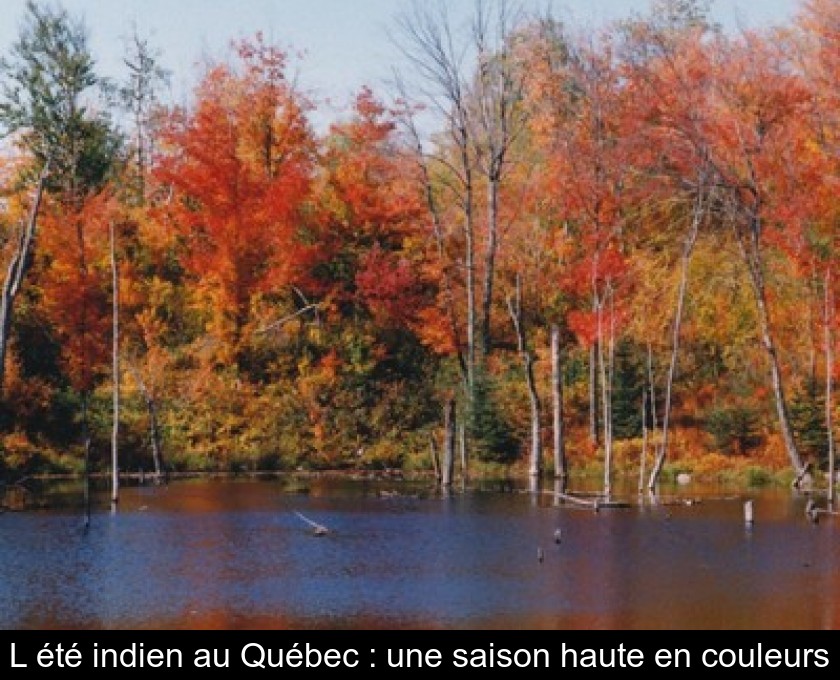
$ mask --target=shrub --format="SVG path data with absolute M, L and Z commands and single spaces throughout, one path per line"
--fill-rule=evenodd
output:
M 769 484 L 773 481 L 772 475 L 766 469 L 756 466 L 749 466 L 745 471 L 746 482 L 750 486 L 763 486 Z
M 724 452 L 732 454 L 742 453 L 758 446 L 761 440 L 758 428 L 759 422 L 758 415 L 754 409 L 744 406 L 715 407 L 707 413 L 705 420 L 705 429 L 712 435 L 716 448 Z

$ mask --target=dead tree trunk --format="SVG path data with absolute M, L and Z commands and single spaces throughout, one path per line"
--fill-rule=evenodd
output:
M 647 403 L 648 391 L 646 387 L 642 393 L 641 417 L 642 423 L 642 444 L 640 458 L 638 490 L 639 494 L 643 493 L 645 486 L 645 481 L 646 465 L 648 442 L 647 413 Z
M 656 402 L 656 391 L 653 364 L 653 353 L 650 345 L 648 342 L 647 363 L 647 370 L 649 386 L 649 401 L 651 429 L 652 434 L 656 433 L 658 425 Z
M 488 221 L 486 240 L 487 239 L 484 261 L 484 275 L 482 291 L 482 301 L 481 306 L 482 310 L 480 335 L 482 356 L 487 357 L 491 350 L 491 338 L 490 334 L 495 263 L 498 247 L 498 220 L 499 178 L 491 173 L 488 179 L 487 221 Z
M 147 387 L 140 374 L 139 370 L 129 362 L 130 368 L 140 390 L 148 412 L 149 422 L 150 444 L 155 472 L 156 479 L 158 483 L 166 479 L 165 471 L 163 450 L 158 418 L 157 403 L 153 395 Z
M 762 344 L 769 360 L 771 382 L 779 425 L 787 453 L 795 475 L 793 486 L 797 488 L 801 485 L 808 472 L 795 441 L 791 424 L 778 352 L 773 335 L 764 276 L 764 264 L 760 241 L 762 227 L 759 215 L 760 206 L 756 206 L 746 233 L 735 224 L 735 233 L 742 257 L 746 264 L 757 309 Z
M 156 401 L 146 394 L 146 402 L 150 423 L 150 440 L 156 477 L 159 483 L 166 480 L 166 473 L 164 463 L 163 451 L 158 420 Z
M 648 485 L 648 489 L 654 489 L 659 477 L 667 455 L 672 399 L 672 391 L 675 378 L 679 353 L 680 335 L 688 281 L 688 277 L 692 254 L 697 240 L 700 226 L 704 212 L 702 191 L 698 188 L 698 197 L 693 210 L 690 227 L 684 243 L 681 259 L 680 278 L 677 298 L 672 328 L 672 338 L 671 353 L 665 389 L 665 397 L 661 439 L 655 448 L 656 456 Z
M 790 461 L 796 475 L 794 485 L 798 487 L 807 473 L 807 469 L 804 464 L 795 441 L 789 415 L 782 374 L 776 346 L 772 333 L 764 283 L 762 275 L 753 287 L 759 312 L 759 317 L 761 329 L 761 339 L 770 363 L 771 381 L 780 427 Z
M 459 448 L 461 467 L 461 472 L 462 482 L 466 482 L 469 478 L 468 455 L 468 448 L 467 433 L 465 424 L 462 422 L 458 428 Z
M 604 294 L 604 299 L 598 301 L 596 318 L 597 326 L 598 359 L 601 385 L 603 431 L 604 445 L 604 496 L 609 497 L 611 493 L 612 467 L 612 392 L 614 349 L 614 308 L 612 300 L 612 291 L 608 289 Z M 606 299 L 610 300 L 609 336 L 606 340 L 606 352 L 605 354 L 604 307 Z
M 525 82 L 525 73 L 511 53 L 512 40 L 524 18 L 519 10 L 503 0 L 495 3 L 476 3 L 472 34 L 477 64 L 476 75 L 469 80 L 472 85 L 470 96 L 475 130 L 473 137 L 477 168 L 485 180 L 487 189 L 485 246 L 480 326 L 480 341 L 483 358 L 491 352 L 491 320 L 495 271 L 499 245 L 500 200 L 508 165 L 508 155 L 513 151 L 515 142 L 526 126 L 528 107 L 521 106 Z
M 533 356 L 527 347 L 523 324 L 521 304 L 521 279 L 517 274 L 515 295 L 513 299 L 509 297 L 507 301 L 508 310 L 516 333 L 519 353 L 522 358 L 531 409 L 531 452 L 529 466 L 529 476 L 533 479 L 540 478 L 542 471 L 542 457 L 541 424 L 540 417 L 541 405 L 535 382 L 533 367 L 535 361 Z
M 430 456 L 435 477 L 436 482 L 441 482 L 441 473 L 437 447 L 434 434 L 430 433 L 429 438 Z
M 563 422 L 564 418 L 563 407 L 562 378 L 562 369 L 560 355 L 560 328 L 556 325 L 552 325 L 551 330 L 552 391 L 553 409 L 553 440 L 555 477 L 561 479 L 564 487 L 568 472 L 565 451 L 565 442 Z
M 589 357 L 589 380 L 588 384 L 589 392 L 589 435 L 590 441 L 593 446 L 597 446 L 599 442 L 599 428 L 598 407 L 597 384 L 597 373 L 598 351 L 597 340 L 590 346 Z
M 542 450 L 540 414 L 541 406 L 539 397 L 536 388 L 533 367 L 535 361 L 532 354 L 526 351 L 523 356 L 531 409 L 531 453 L 529 474 L 532 479 L 538 479 L 542 473 Z
M 608 501 L 611 494 L 613 439 L 613 403 L 615 372 L 615 319 L 614 292 L 610 284 L 608 284 L 610 318 L 609 319 L 608 358 L 607 389 L 607 404 L 605 408 L 606 417 L 605 422 L 605 494 Z
M 21 229 L 15 249 L 10 260 L 0 296 L 0 395 L 4 384 L 6 358 L 10 336 L 15 301 L 20 291 L 23 280 L 28 269 L 37 230 L 37 221 L 48 172 L 49 162 L 47 162 L 42 171 L 37 184 L 34 199 L 27 220 Z
M 828 266 L 825 273 L 824 314 L 824 332 L 826 375 L 825 413 L 828 449 L 828 499 L 829 509 L 833 510 L 835 480 L 835 448 L 833 427 L 833 339 L 831 330 L 833 321 L 832 315 L 833 303 L 831 291 L 831 270 Z
M 441 484 L 444 487 L 450 487 L 453 481 L 456 439 L 456 420 L 455 401 L 450 399 L 446 404 L 444 412 L 444 421 L 445 437 Z
M 119 351 L 120 343 L 119 330 L 119 272 L 116 252 L 115 231 L 113 222 L 109 225 L 110 237 L 110 255 L 112 274 L 112 377 L 113 384 L 112 391 L 113 408 L 112 419 L 112 433 L 111 450 L 112 456 L 112 488 L 111 499 L 112 503 L 117 503 L 119 498 L 119 457 L 118 453 L 119 441 L 120 407 L 120 360 Z
M 434 186 L 422 140 L 413 115 L 409 113 L 404 117 L 404 122 L 414 147 L 422 184 L 422 189 L 430 219 L 440 270 L 440 280 L 445 309 L 450 333 L 456 347 L 458 364 L 466 392 L 470 391 L 470 376 L 465 355 L 462 350 L 461 331 L 459 325 L 453 281 L 453 268 L 447 258 L 443 219 L 440 206 L 435 196 Z M 410 100 L 404 84 L 399 78 L 397 84 L 400 93 L 406 101 Z
M 91 498 L 90 481 L 91 463 L 90 459 L 91 445 L 91 439 L 88 419 L 89 399 L 89 392 L 85 390 L 82 396 L 82 428 L 83 450 L 83 475 L 84 525 L 85 529 L 89 529 L 91 518 Z

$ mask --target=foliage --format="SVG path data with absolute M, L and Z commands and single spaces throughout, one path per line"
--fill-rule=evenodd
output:
M 477 458 L 483 462 L 510 463 L 519 458 L 518 443 L 513 437 L 509 426 L 503 419 L 497 404 L 497 388 L 492 377 L 485 371 L 478 371 L 475 378 L 474 401 L 469 404 L 468 427 Z
M 613 428 L 614 436 L 618 439 L 628 439 L 641 436 L 642 432 L 641 416 L 642 412 L 642 393 L 645 383 L 645 371 L 644 354 L 628 342 L 624 341 L 619 344 L 616 354 L 616 364 L 613 394 Z
M 828 444 L 827 428 L 825 418 L 825 399 L 824 394 L 820 393 L 813 381 L 809 381 L 805 388 L 796 393 L 791 400 L 791 418 L 793 426 L 802 450 L 814 460 L 822 460 L 827 456 Z
M 2 472 L 78 469 L 86 409 L 95 469 L 107 468 L 113 386 L 118 381 L 123 393 L 120 452 L 125 469 L 151 468 L 150 433 L 156 422 L 171 468 L 219 470 L 429 467 L 429 440 L 442 441 L 442 405 L 455 398 L 475 471 L 524 470 L 532 424 L 522 357 L 532 358 L 543 448 L 551 446 L 552 385 L 549 328 L 560 327 L 566 446 L 573 471 L 596 469 L 609 453 L 617 472 L 636 475 L 642 445 L 641 406 L 646 401 L 649 453 L 661 441 L 666 404 L 671 452 L 664 479 L 680 470 L 718 477 L 730 470 L 757 484 L 786 452 L 791 468 L 826 455 L 826 379 L 836 380 L 838 176 L 838 14 L 835 2 L 810 0 L 789 27 L 728 34 L 711 23 L 706 1 L 660 0 L 648 16 L 634 16 L 586 37 L 554 18 L 506 15 L 495 30 L 485 4 L 473 46 L 455 45 L 461 33 L 444 14 L 418 14 L 414 41 L 447 36 L 454 42 L 425 44 L 440 60 L 411 62 L 444 89 L 421 88 L 392 103 L 365 86 L 322 133 L 312 122 L 328 110 L 299 86 L 290 54 L 259 35 L 233 42 L 229 53 L 206 64 L 189 102 L 165 107 L 157 90 L 167 79 L 149 42 L 135 35 L 118 103 L 105 96 L 84 25 L 59 6 L 29 2 L 17 41 L 0 61 L 0 128 L 11 140 L 0 166 L 0 272 L 11 272 L 40 171 L 51 161 L 35 241 L 11 317 L 2 398 Z M 112 253 L 119 265 L 122 376 L 111 376 Z M 420 131 L 418 98 L 428 94 L 444 115 L 431 135 Z M 113 125 L 118 104 L 131 116 L 128 132 Z
M 712 436 L 716 449 L 731 454 L 738 454 L 745 453 L 758 446 L 761 441 L 759 426 L 759 416 L 755 409 L 747 405 L 734 405 L 717 407 L 709 410 L 705 417 L 705 428 Z

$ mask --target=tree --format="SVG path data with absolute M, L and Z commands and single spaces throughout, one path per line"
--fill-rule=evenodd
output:
M 836 476 L 834 424 L 834 393 L 837 313 L 836 308 L 836 283 L 837 223 L 838 217 L 835 186 L 840 170 L 837 160 L 840 129 L 838 86 L 840 82 L 840 9 L 835 2 L 827 0 L 810 0 L 804 3 L 796 22 L 799 30 L 796 54 L 804 77 L 808 85 L 813 102 L 808 119 L 811 143 L 808 147 L 810 153 L 802 154 L 812 168 L 811 183 L 816 190 L 809 191 L 807 225 L 805 229 L 807 246 L 802 253 L 809 262 L 813 271 L 821 271 L 822 296 L 823 344 L 825 363 L 825 412 L 824 423 L 827 439 L 828 456 L 829 500 L 833 505 Z
M 417 428 L 440 410 L 426 411 L 427 396 L 433 387 L 424 371 L 433 369 L 438 360 L 426 349 L 434 346 L 435 315 L 428 312 L 435 308 L 439 284 L 425 267 L 426 241 L 420 234 L 424 216 L 423 197 L 416 179 L 414 161 L 406 154 L 397 131 L 396 112 L 388 109 L 368 88 L 362 88 L 354 99 L 349 117 L 332 125 L 323 145 L 321 171 L 315 191 L 318 209 L 312 236 L 320 246 L 309 275 L 301 285 L 308 299 L 317 305 L 323 346 L 315 348 L 323 356 L 310 378 L 320 380 L 323 388 L 305 397 L 319 434 L 318 447 L 331 457 L 349 437 L 365 463 L 388 464 L 397 454 L 390 439 L 392 429 L 413 422 Z
M 235 45 L 238 63 L 211 65 L 197 89 L 194 110 L 172 109 L 162 131 L 161 159 L 155 177 L 173 190 L 175 199 L 159 209 L 160 219 L 169 220 L 180 233 L 184 246 L 182 262 L 194 279 L 198 305 L 207 316 L 209 333 L 217 345 L 216 359 L 221 365 L 240 360 L 255 294 L 289 286 L 307 249 L 296 241 L 304 203 L 308 195 L 314 159 L 314 140 L 305 114 L 309 105 L 286 75 L 287 55 L 258 36 Z
M 29 264 L 35 240 L 39 212 L 48 170 L 46 166 L 38 180 L 33 201 L 29 209 L 28 216 L 22 220 L 18 227 L 16 238 L 13 238 L 13 244 L 6 274 L 0 295 L 0 393 L 2 393 L 5 372 L 6 356 L 11 332 L 14 306 L 15 301 L 20 292 Z
M 62 9 L 42 6 L 31 0 L 26 4 L 26 17 L 9 55 L 0 61 L 3 83 L 0 89 L 0 125 L 4 135 L 13 135 L 13 142 L 33 161 L 27 176 L 38 178 L 31 211 L 21 230 L 17 249 L 12 257 L 4 286 L 0 312 L 0 388 L 2 384 L 15 301 L 31 261 L 31 253 L 35 243 L 43 192 L 59 193 L 62 202 L 76 206 L 85 189 L 101 185 L 108 172 L 118 144 L 104 115 L 90 113 L 85 99 L 98 83 L 93 60 L 88 47 L 86 28 Z
M 794 485 L 798 487 L 808 472 L 797 446 L 791 425 L 783 372 L 773 325 L 768 293 L 767 274 L 768 240 L 792 224 L 789 208 L 796 205 L 792 192 L 796 184 L 790 171 L 803 167 L 795 161 L 801 147 L 797 119 L 804 116 L 809 104 L 809 95 L 800 77 L 789 69 L 785 59 L 777 50 L 754 34 L 746 33 L 741 39 L 726 42 L 721 39 L 714 44 L 715 79 L 709 151 L 725 204 L 726 217 L 747 270 L 757 312 L 761 342 L 767 356 L 778 421 L 787 454 L 795 476 Z
M 669 240 L 676 246 L 679 275 L 676 294 L 669 324 L 670 352 L 665 380 L 661 436 L 656 445 L 654 462 L 647 485 L 651 492 L 655 487 L 667 456 L 675 380 L 681 340 L 681 332 L 688 287 L 688 274 L 701 226 L 710 211 L 714 172 L 709 156 L 709 142 L 706 136 L 709 115 L 706 103 L 712 92 L 713 74 L 704 42 L 715 30 L 708 17 L 708 3 L 691 0 L 658 0 L 648 18 L 625 22 L 621 25 L 624 58 L 632 83 L 633 103 L 640 121 L 637 163 L 645 178 L 639 200 L 648 206 L 644 213 L 653 218 L 662 215 L 683 233 L 672 234 Z M 658 220 L 648 219 L 649 225 L 654 224 L 657 231 L 661 229 Z
M 518 351 L 522 359 L 531 409 L 531 449 L 529 465 L 529 476 L 533 481 L 542 475 L 542 469 L 541 401 L 537 391 L 534 374 L 534 367 L 535 359 L 534 354 L 527 345 L 522 308 L 522 300 L 521 279 L 517 275 L 514 295 L 510 296 L 507 301 L 509 313 L 516 334 Z M 558 428 L 559 416 L 555 418 L 555 428 Z M 559 447 L 555 447 L 555 455 L 559 457 Z M 558 468 L 558 474 L 562 467 Z
M 433 11 L 415 1 L 411 11 L 398 18 L 400 33 L 396 39 L 397 45 L 421 80 L 420 97 L 443 122 L 443 148 L 428 153 L 415 133 L 418 162 L 423 170 L 422 178 L 438 246 L 439 257 L 445 256 L 444 235 L 452 237 L 457 230 L 463 240 L 462 251 L 455 255 L 457 266 L 451 269 L 460 271 L 465 300 L 465 311 L 458 315 L 464 328 L 465 346 L 462 361 L 469 410 L 475 402 L 478 315 L 476 295 L 476 232 L 475 228 L 476 192 L 476 170 L 473 154 L 475 129 L 469 104 L 469 88 L 464 60 L 465 56 L 444 3 L 439 3 Z M 428 162 L 441 169 L 441 181 L 455 209 L 451 225 L 442 222 L 449 213 L 439 204 Z M 444 271 L 451 271 L 446 264 L 440 263 Z
M 504 0 L 498 0 L 494 9 L 489 3 L 478 2 L 472 30 L 477 62 L 474 87 L 470 94 L 470 106 L 475 112 L 473 116 L 476 129 L 473 135 L 477 166 L 487 186 L 485 243 L 480 324 L 481 353 L 485 357 L 491 352 L 491 337 L 494 284 L 500 240 L 500 203 L 503 183 L 513 161 L 511 157 L 516 144 L 526 128 L 528 110 L 522 102 L 526 86 L 525 81 L 527 70 L 516 56 L 517 32 L 522 22 L 521 11 Z
M 61 272 L 60 260 L 70 254 L 75 257 L 77 296 L 74 300 L 80 305 L 69 341 L 64 348 L 66 354 L 74 353 L 67 365 L 77 368 L 74 385 L 82 391 L 82 434 L 86 474 L 90 459 L 89 398 L 93 373 L 90 363 L 94 355 L 90 345 L 90 300 L 96 286 L 89 277 L 85 223 L 85 207 L 89 197 L 104 185 L 117 156 L 120 142 L 104 112 L 94 113 L 88 109 L 89 99 L 99 82 L 87 43 L 87 33 L 83 24 L 71 18 L 64 9 L 41 6 L 30 0 L 26 8 L 27 13 L 11 55 L 0 63 L 0 70 L 5 75 L 0 98 L 0 120 L 7 134 L 15 133 L 15 143 L 33 159 L 35 172 L 40 174 L 39 187 L 17 256 L 18 264 L 8 273 L 20 282 L 34 242 L 42 191 L 55 194 L 57 200 L 52 215 L 57 229 L 76 233 L 74 247 L 60 251 L 51 268 Z M 14 298 L 21 286 L 13 284 L 4 288 L 0 329 L 0 363 L 4 364 Z M 64 295 L 56 295 L 49 303 L 68 302 Z M 73 291 L 63 290 L 55 292 L 73 295 Z
M 552 24 L 533 60 L 534 135 L 547 148 L 543 183 L 551 195 L 542 202 L 546 218 L 555 222 L 559 231 L 555 246 L 563 264 L 560 283 L 577 304 L 567 312 L 569 326 L 590 353 L 590 414 L 596 414 L 596 384 L 600 389 L 605 468 L 603 489 L 608 496 L 611 487 L 612 429 L 611 411 L 616 339 L 626 310 L 619 295 L 629 282 L 627 260 L 624 247 L 628 188 L 631 182 L 633 129 L 628 125 L 627 96 L 620 86 L 622 76 L 616 65 L 613 46 L 608 36 L 576 40 L 559 40 Z
M 128 81 L 118 90 L 123 106 L 131 114 L 134 131 L 133 148 L 133 183 L 137 203 L 143 206 L 147 197 L 147 178 L 156 146 L 154 129 L 155 125 L 155 118 L 159 108 L 159 89 L 168 83 L 170 74 L 159 65 L 159 55 L 152 47 L 148 39 L 141 36 L 135 26 L 129 38 L 124 63 L 128 71 Z
M 525 18 L 518 6 L 505 0 L 490 2 L 477 1 L 469 28 L 456 25 L 442 2 L 432 9 L 415 2 L 412 11 L 400 16 L 397 44 L 419 76 L 412 101 L 422 101 L 440 120 L 444 129 L 436 140 L 423 144 L 414 125 L 410 123 L 438 250 L 437 254 L 444 277 L 444 306 L 455 341 L 463 337 L 465 346 L 458 356 L 465 385 L 467 413 L 484 408 L 477 399 L 490 397 L 489 384 L 478 388 L 476 383 L 493 379 L 486 372 L 486 361 L 492 349 L 492 319 L 500 242 L 503 185 L 510 169 L 515 146 L 524 131 L 528 108 L 522 105 L 525 73 L 516 53 L 517 35 Z M 479 210 L 478 192 L 486 189 L 483 220 Z M 455 287 L 464 295 L 456 312 Z M 481 438 L 485 433 L 473 427 L 472 434 Z M 483 258 L 478 254 L 483 245 Z

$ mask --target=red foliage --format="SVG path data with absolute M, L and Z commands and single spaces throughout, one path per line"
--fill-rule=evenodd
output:
M 361 258 L 359 271 L 356 276 L 356 284 L 360 298 L 369 309 L 376 323 L 382 326 L 406 326 L 415 319 L 422 300 L 416 276 L 407 260 L 385 252 L 377 245 Z
M 308 249 L 296 241 L 303 205 L 308 197 L 314 162 L 314 143 L 305 115 L 308 105 L 285 77 L 285 54 L 257 40 L 239 43 L 240 72 L 225 64 L 211 68 L 198 88 L 196 105 L 192 112 L 177 110 L 171 112 L 163 136 L 165 151 L 158 168 L 159 178 L 174 188 L 176 196 L 167 213 L 182 236 L 187 252 L 183 262 L 196 277 L 222 294 L 215 297 L 223 306 L 216 312 L 232 315 L 238 328 L 245 322 L 252 294 L 267 287 L 287 285 L 295 276 L 302 261 L 308 260 Z

